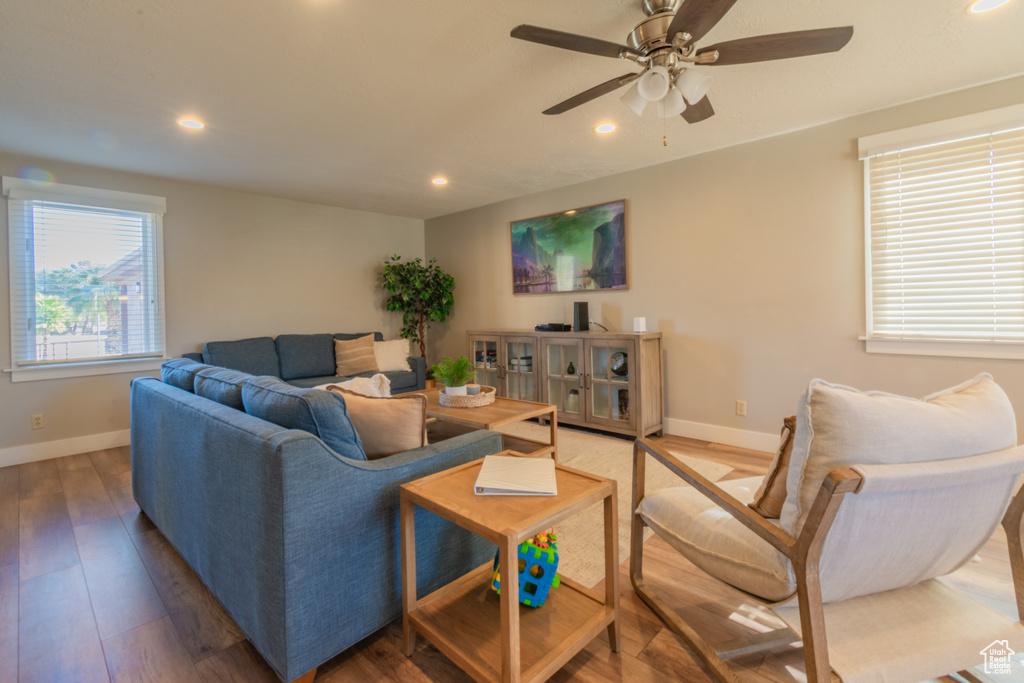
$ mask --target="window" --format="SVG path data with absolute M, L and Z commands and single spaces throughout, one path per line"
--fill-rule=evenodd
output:
M 165 211 L 165 198 L 3 177 L 3 193 L 8 199 L 10 274 L 12 379 L 18 381 L 145 370 L 158 368 L 164 354 L 164 321 L 161 217 Z
M 867 351 L 872 352 L 996 358 L 1024 358 L 1024 104 L 1018 106 L 860 139 L 860 156 L 865 162 L 866 223 Z

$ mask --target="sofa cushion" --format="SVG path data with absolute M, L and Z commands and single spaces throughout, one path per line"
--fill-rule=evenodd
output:
M 373 349 L 374 345 L 373 337 L 368 335 L 354 340 L 334 340 L 334 351 L 336 362 L 335 374 L 339 376 L 349 376 L 369 372 L 376 373 L 378 369 Z
M 186 358 L 176 358 L 164 362 L 161 366 L 161 377 L 163 382 L 194 394 L 194 382 L 196 373 L 211 366 Z
M 195 383 L 195 393 L 200 396 L 239 410 L 244 410 L 241 391 L 243 383 L 252 378 L 251 374 L 225 368 L 208 367 L 196 374 Z
M 796 415 L 785 418 L 780 434 L 780 446 L 770 467 L 755 495 L 754 499 L 748 506 L 766 518 L 779 519 L 785 500 L 789 466 L 792 451 L 796 419 Z
M 787 495 L 780 520 L 782 528 L 794 536 L 799 534 L 825 476 L 833 470 L 859 465 L 913 463 L 961 458 L 996 451 L 1016 445 L 1016 420 L 1008 397 L 986 372 L 955 387 L 918 399 L 877 392 L 864 392 L 818 379 L 812 380 L 800 401 L 787 484 Z
M 281 378 L 285 380 L 327 375 L 335 372 L 334 340 L 332 334 L 287 334 L 278 336 L 275 341 L 280 367 Z
M 206 342 L 202 347 L 203 359 L 207 364 L 241 371 L 254 375 L 266 375 L 280 377 L 280 371 L 276 346 L 271 336 L 231 341 Z
M 366 460 L 359 437 L 348 415 L 344 400 L 340 395 L 327 391 L 298 388 L 274 377 L 249 378 L 242 386 L 242 399 L 246 413 L 288 429 L 304 430 L 322 439 L 326 445 L 340 455 L 351 459 Z
M 395 397 L 371 397 L 347 390 L 337 385 L 331 385 L 328 390 L 344 397 L 350 418 L 358 434 L 367 459 L 375 459 L 418 448 L 427 445 L 426 422 L 426 396 L 419 394 L 411 394 Z

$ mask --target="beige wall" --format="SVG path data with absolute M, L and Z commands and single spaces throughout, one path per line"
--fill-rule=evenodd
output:
M 384 260 L 395 252 L 410 258 L 424 256 L 423 221 L 283 200 L 135 175 L 0 154 L 0 175 L 16 175 L 22 165 L 35 165 L 54 174 L 56 182 L 165 196 L 168 209 L 164 221 L 167 346 L 170 357 L 197 350 L 204 341 L 277 334 L 380 330 L 394 337 L 400 328 L 400 316 L 384 311 L 377 279 Z M 4 449 L 124 430 L 129 426 L 128 383 L 133 374 L 120 374 L 72 379 L 11 383 L 9 374 L 0 377 L 0 466 Z M 0 264 L 0 364 L 9 367 L 10 351 L 6 200 L 0 200 L 0 225 L 4 226 Z M 44 413 L 46 428 L 30 430 L 30 414 Z
M 631 331 L 633 316 L 646 316 L 649 330 L 664 333 L 667 414 L 672 432 L 716 436 L 719 440 L 763 445 L 766 434 L 777 434 L 783 417 L 794 412 L 798 396 L 812 377 L 917 396 L 957 383 L 981 371 L 990 371 L 1005 388 L 1024 419 L 1024 365 L 1020 362 L 866 354 L 858 337 L 865 333 L 862 165 L 856 158 L 856 139 L 862 136 L 1023 102 L 1024 78 L 1018 78 L 657 166 L 426 221 L 426 250 L 457 280 L 455 313 L 431 355 L 464 353 L 467 328 L 530 328 L 539 322 L 571 322 L 572 300 L 590 301 L 591 317 L 614 331 Z M 624 292 L 514 296 L 511 291 L 509 222 L 513 220 L 626 198 L 631 289 Z M 735 416 L 736 399 L 747 400 L 747 417 Z

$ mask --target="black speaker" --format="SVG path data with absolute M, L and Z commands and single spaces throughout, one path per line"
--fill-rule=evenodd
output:
M 577 332 L 589 330 L 589 321 L 588 302 L 574 302 L 574 314 L 573 331 Z

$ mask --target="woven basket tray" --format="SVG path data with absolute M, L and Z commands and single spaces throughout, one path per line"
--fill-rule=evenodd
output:
M 473 395 L 463 395 L 447 394 L 443 389 L 439 391 L 439 402 L 441 406 L 455 408 L 472 408 L 485 406 L 493 403 L 496 395 L 496 388 L 490 386 L 482 385 L 480 393 Z

